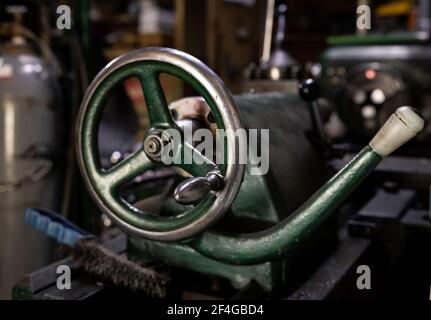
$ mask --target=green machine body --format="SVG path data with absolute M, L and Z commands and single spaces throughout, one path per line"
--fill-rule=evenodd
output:
M 317 258 L 322 247 L 335 240 L 330 219 L 332 213 L 379 163 L 386 156 L 420 132 L 424 124 L 422 119 L 409 107 L 398 108 L 373 139 L 350 163 L 328 181 L 329 174 L 323 159 L 307 139 L 306 132 L 310 127 L 306 108 L 298 96 L 281 93 L 251 94 L 234 98 L 217 75 L 196 58 L 177 50 L 162 48 L 146 48 L 129 53 L 114 60 L 95 77 L 84 98 L 77 123 L 77 145 L 78 161 L 87 187 L 95 202 L 129 237 L 128 254 L 141 260 L 163 262 L 170 266 L 229 279 L 239 289 L 254 279 L 269 295 L 293 279 L 296 260 L 301 261 L 303 267 L 310 259 Z M 216 161 L 200 151 L 195 145 L 183 140 L 172 148 L 173 158 L 177 160 L 171 167 L 178 172 L 180 184 L 163 199 L 161 212 L 147 212 L 146 209 L 125 201 L 121 194 L 123 185 L 149 170 L 157 170 L 168 165 L 162 161 L 160 147 L 166 144 L 164 132 L 170 129 L 185 133 L 184 122 L 174 117 L 164 96 L 158 76 L 166 72 L 190 84 L 200 97 L 190 101 L 203 101 L 201 109 L 212 114 L 214 128 L 225 129 L 223 157 Z M 127 158 L 110 168 L 101 167 L 97 146 L 97 133 L 103 107 L 114 88 L 128 77 L 137 77 L 141 82 L 148 110 L 150 126 L 140 148 Z M 253 165 L 236 161 L 242 148 L 235 133 L 246 129 L 269 130 L 269 144 L 260 144 L 258 149 L 267 148 L 269 152 L 268 172 L 262 175 L 252 174 Z M 185 161 L 184 150 L 193 154 L 191 163 Z M 188 103 L 183 103 L 184 111 L 195 109 Z M 181 120 L 196 122 L 197 118 Z M 324 223 L 329 227 L 321 228 Z

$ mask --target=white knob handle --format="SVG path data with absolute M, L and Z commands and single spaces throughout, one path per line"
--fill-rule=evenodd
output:
M 412 107 L 405 106 L 397 109 L 384 124 L 371 141 L 369 145 L 376 153 L 383 157 L 387 156 L 411 139 L 416 136 L 419 132 L 423 130 L 425 122 Z

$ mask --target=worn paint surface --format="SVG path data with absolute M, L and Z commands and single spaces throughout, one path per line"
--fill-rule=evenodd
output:
M 202 254 L 217 260 L 235 264 L 254 264 L 267 261 L 287 252 L 301 242 L 323 222 L 327 219 L 330 215 L 383 159 L 369 147 L 365 147 L 355 158 L 331 179 L 295 212 L 276 226 L 261 232 L 245 235 L 232 236 L 208 232 L 193 241 L 190 245 Z

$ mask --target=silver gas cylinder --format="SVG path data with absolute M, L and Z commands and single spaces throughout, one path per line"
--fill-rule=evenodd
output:
M 52 66 L 52 61 L 47 61 L 21 37 L 16 37 L 12 41 L 0 46 L 0 298 L 10 298 L 12 286 L 26 273 L 41 267 L 49 263 L 53 250 L 51 243 L 46 237 L 24 224 L 24 210 L 29 207 L 37 207 L 54 210 L 60 208 L 61 177 L 58 173 L 60 169 L 56 160 L 61 154 L 62 145 L 61 136 L 62 125 L 61 114 L 62 105 L 57 75 Z

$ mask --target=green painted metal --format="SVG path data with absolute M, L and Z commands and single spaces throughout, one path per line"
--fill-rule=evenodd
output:
M 291 251 L 313 233 L 380 162 L 382 158 L 369 147 L 365 147 L 356 157 L 321 188 L 302 206 L 284 221 L 265 231 L 246 235 L 239 235 L 235 236 L 211 232 L 207 232 L 188 243 L 163 243 L 129 236 L 129 255 L 139 259 L 162 262 L 172 266 L 180 267 L 197 272 L 226 278 L 231 280 L 234 285 L 239 288 L 254 280 L 267 292 L 272 293 L 288 281 L 288 272 L 289 260 L 276 258 Z
M 193 240 L 190 244 L 195 250 L 208 257 L 231 264 L 256 264 L 264 262 L 286 253 L 303 241 L 320 225 L 328 218 L 331 214 L 363 180 L 380 162 L 382 158 L 367 146 L 348 164 L 331 179 L 297 210 L 282 222 L 273 227 L 262 232 L 236 236 L 211 232 L 207 232 Z
M 215 171 L 219 170 L 219 166 L 196 150 L 192 145 L 185 141 L 180 147 L 176 155 L 175 163 L 181 163 L 180 167 L 195 177 L 200 176 L 206 176 L 208 172 Z M 199 160 L 197 161 L 202 164 L 197 165 L 194 161 L 191 164 L 185 163 L 183 155 L 184 156 L 188 151 L 190 155 L 193 160 Z
M 203 216 L 215 199 L 214 195 L 210 194 L 194 208 L 185 214 L 169 217 L 162 217 L 141 212 L 120 199 L 119 192 L 121 185 L 148 170 L 156 168 L 160 164 L 148 158 L 145 152 L 141 149 L 117 165 L 107 170 L 103 170 L 100 164 L 97 143 L 98 126 L 104 106 L 112 91 L 126 79 L 132 77 L 138 77 L 142 85 L 149 114 L 151 127 L 148 132 L 152 132 L 162 129 L 177 128 L 170 114 L 159 80 L 159 73 L 167 73 L 180 78 L 189 83 L 207 102 L 212 110 L 218 127 L 224 128 L 221 115 L 210 95 L 200 83 L 185 71 L 173 65 L 155 61 L 143 61 L 131 63 L 112 72 L 95 90 L 94 94 L 91 98 L 88 111 L 85 116 L 83 128 L 81 135 L 83 143 L 82 151 L 86 169 L 96 192 L 103 203 L 123 220 L 137 228 L 154 231 L 165 231 L 174 230 L 189 224 Z M 227 151 L 225 153 L 225 162 L 217 166 L 185 142 L 179 146 L 177 154 L 182 155 L 181 150 L 188 149 L 205 160 L 203 164 L 183 164 L 177 165 L 195 176 L 203 176 L 213 170 L 219 170 L 225 174 L 226 167 Z
M 12 292 L 12 299 L 15 300 L 32 300 L 33 298 L 33 293 L 29 285 L 25 283 L 24 284 L 20 283 L 17 284 L 17 285 L 13 287 Z
M 238 223 L 234 230 L 245 232 L 242 228 L 246 223 L 248 230 L 252 222 L 254 230 L 267 228 L 281 221 L 291 213 L 329 178 L 322 159 L 315 153 L 304 134 L 310 126 L 306 105 L 296 95 L 272 92 L 267 94 L 235 96 L 235 101 L 248 128 L 271 128 L 270 142 L 273 146 L 270 152 L 270 170 L 265 176 L 254 176 L 249 173 L 251 168 L 247 167 L 240 191 L 230 209 L 226 223 Z M 318 230 L 314 236 L 318 235 L 319 242 L 314 243 L 314 239 L 310 238 L 305 244 L 284 258 L 253 265 L 234 265 L 206 257 L 185 244 L 162 243 L 131 236 L 128 252 L 133 258 L 164 262 L 168 265 L 195 271 L 204 274 L 219 276 L 230 280 L 237 286 L 241 287 L 253 279 L 269 293 L 293 282 L 291 278 L 297 276 L 294 265 L 302 262 L 309 263 L 319 256 L 319 252 L 325 251 L 325 247 L 331 246 L 333 242 L 329 232 Z M 173 215 L 182 213 L 184 209 L 173 201 L 167 200 L 163 206 L 163 211 Z M 306 181 L 307 177 L 313 177 L 313 181 Z M 278 184 L 274 179 L 279 178 Z M 313 248 L 308 250 L 306 246 Z M 282 170 L 286 170 L 286 174 Z
M 210 231 L 187 241 L 175 243 L 166 243 L 131 237 L 129 254 L 138 258 L 165 262 L 170 265 L 227 278 L 240 287 L 253 279 L 257 281 L 268 291 L 272 291 L 275 283 L 280 283 L 285 280 L 287 259 L 274 259 L 288 252 L 301 243 L 328 218 L 337 207 L 381 161 L 381 157 L 367 147 L 297 210 L 275 226 L 257 233 L 232 235 L 220 232 Z M 160 164 L 148 158 L 144 152 L 140 150 L 109 170 L 103 170 L 100 165 L 97 147 L 97 132 L 103 107 L 114 88 L 127 78 L 136 76 L 140 79 L 144 92 L 148 108 L 151 127 L 149 132 L 175 127 L 167 106 L 158 77 L 161 72 L 169 73 L 186 81 L 207 101 L 214 115 L 219 128 L 224 128 L 220 113 L 209 95 L 199 82 L 183 70 L 173 65 L 154 61 L 131 63 L 114 71 L 103 81 L 99 84 L 91 98 L 81 134 L 84 165 L 93 186 L 101 201 L 121 219 L 138 228 L 155 231 L 167 231 L 182 227 L 202 216 L 214 200 L 214 195 L 210 195 L 189 211 L 168 217 L 161 217 L 141 212 L 121 200 L 119 196 L 119 186 L 147 170 L 155 168 Z M 280 209 L 273 195 L 280 191 L 273 189 L 266 178 L 256 178 L 246 174 L 240 193 L 232 206 L 232 214 L 240 216 L 248 216 L 271 222 L 278 222 L 280 217 Z M 208 160 L 206 165 L 178 165 L 195 176 L 202 176 L 217 167 Z M 227 165 L 220 165 L 219 169 L 224 173 Z M 185 144 L 181 148 L 194 148 Z M 281 122 L 279 127 L 284 127 L 286 123 Z M 255 208 L 254 212 L 249 208 Z
M 396 33 L 392 34 L 374 34 L 358 36 L 358 35 L 332 36 L 327 38 L 327 44 L 332 46 L 343 45 L 357 45 L 382 44 L 380 45 L 389 44 L 408 44 L 425 42 L 429 40 L 428 35 L 421 33 Z
M 139 259 L 163 262 L 171 266 L 176 266 L 201 273 L 219 276 L 229 279 L 238 287 L 242 287 L 252 280 L 257 281 L 264 290 L 271 293 L 288 281 L 288 259 L 274 259 L 289 252 L 302 242 L 315 231 L 380 162 L 382 158 L 369 147 L 365 147 L 356 157 L 321 188 L 302 206 L 284 221 L 273 227 L 262 232 L 235 236 L 212 232 L 207 232 L 188 243 L 164 243 L 133 237 L 129 237 L 129 255 Z
M 91 63 L 90 56 L 91 58 L 90 45 L 90 40 L 89 42 L 90 34 L 89 30 L 90 28 L 90 21 L 89 17 L 90 7 L 90 0 L 80 0 L 76 2 L 76 9 L 72 11 L 75 13 L 75 18 L 80 31 L 80 38 L 82 43 L 83 55 L 85 58 L 86 70 L 90 70 Z
M 241 189 L 231 207 L 232 214 L 236 216 L 252 218 L 275 223 L 279 222 L 278 208 L 276 205 L 275 194 L 278 192 L 275 187 L 269 185 L 268 179 L 268 175 L 264 176 L 254 176 L 250 174 L 248 166 L 245 173 Z
M 173 267 L 177 267 L 182 268 L 203 274 L 221 277 L 228 279 L 232 282 L 233 286 L 239 289 L 247 285 L 251 280 L 255 280 L 261 287 L 264 290 L 269 293 L 273 292 L 282 286 L 284 279 L 285 261 L 281 260 L 246 266 L 228 264 L 204 256 L 189 246 L 179 244 L 158 242 L 135 237 L 132 236 L 128 238 L 128 255 L 141 261 L 161 262 Z
M 311 127 L 306 104 L 295 94 L 279 92 L 269 92 L 271 93 L 246 94 L 235 96 L 235 101 L 247 129 L 269 129 L 269 171 L 264 175 L 250 175 L 250 165 L 247 166 L 242 184 L 239 192 L 231 207 L 232 215 L 239 217 L 248 217 L 276 223 L 281 221 L 293 212 L 330 178 L 330 173 L 323 158 L 310 142 L 305 134 Z

